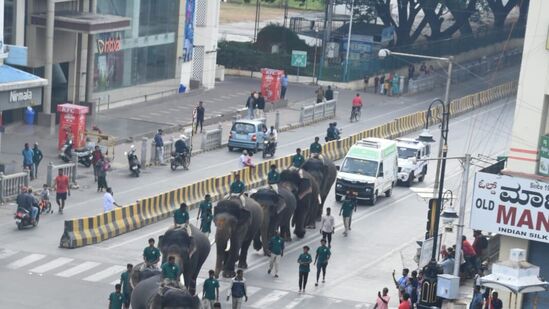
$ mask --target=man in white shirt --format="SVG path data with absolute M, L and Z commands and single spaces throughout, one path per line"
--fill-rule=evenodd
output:
M 320 231 L 322 235 L 322 239 L 327 240 L 328 246 L 330 249 L 331 247 L 332 234 L 334 233 L 335 225 L 334 218 L 331 214 L 331 210 L 328 206 L 328 208 L 326 208 L 326 215 L 323 216 L 321 220 L 320 227 Z
M 114 206 L 121 207 L 120 205 L 115 202 L 113 195 L 112 188 L 108 187 L 104 195 L 104 201 L 103 199 L 104 207 L 104 212 L 108 212 L 114 209 Z

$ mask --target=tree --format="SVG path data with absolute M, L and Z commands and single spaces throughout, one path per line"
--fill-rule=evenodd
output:
M 419 0 L 423 11 L 428 22 L 431 33 L 427 38 L 434 40 L 450 38 L 455 32 L 459 31 L 463 34 L 470 34 L 472 31 L 469 21 L 469 19 L 476 11 L 478 0 Z M 444 22 L 450 22 L 451 24 L 443 30 L 441 29 Z M 452 14 L 452 18 L 443 18 L 448 13 Z
M 497 29 L 503 26 L 507 17 L 510 12 L 519 2 L 519 0 L 507 0 L 507 2 L 504 6 L 503 0 L 486 0 L 488 5 L 493 13 L 494 18 L 494 22 L 493 26 Z
M 397 45 L 405 45 L 413 43 L 421 34 L 421 33 L 427 24 L 427 19 L 423 15 L 416 27 L 415 24 L 416 18 L 421 10 L 420 0 L 397 0 L 397 9 L 398 15 L 396 20 L 393 18 L 391 10 L 392 9 L 391 0 L 365 0 L 368 2 L 372 2 L 379 17 L 385 26 L 394 26 L 397 37 Z

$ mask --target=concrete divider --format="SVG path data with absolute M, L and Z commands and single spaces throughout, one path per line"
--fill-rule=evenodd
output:
M 0 174 L 0 203 L 5 203 L 9 199 L 15 198 L 19 194 L 21 193 L 21 186 L 28 186 L 30 181 L 30 175 L 28 170 L 24 171 L 26 172 L 21 172 L 8 175 L 4 175 L 1 171 Z
M 291 166 L 291 155 L 260 162 L 255 168 L 247 168 L 238 170 L 230 174 L 206 179 L 166 192 L 153 196 L 141 199 L 132 204 L 104 213 L 95 216 L 66 220 L 63 234 L 60 241 L 60 248 L 76 248 L 92 244 L 132 231 L 170 216 L 180 203 L 185 202 L 191 209 L 197 206 L 206 194 L 210 194 L 214 201 L 223 198 L 229 191 L 230 185 L 234 178 L 234 173 L 238 173 L 246 184 L 248 190 L 267 184 L 267 175 L 271 165 L 275 164 L 280 169 L 285 169 Z M 425 124 L 427 112 L 423 111 L 401 117 L 382 125 L 359 132 L 337 141 L 333 141 L 323 144 L 322 153 L 333 161 L 343 158 L 351 146 L 361 139 L 369 137 L 395 138 L 422 128 Z M 517 82 L 510 82 L 463 98 L 452 101 L 450 105 L 450 111 L 452 117 L 481 106 L 491 103 L 515 93 L 517 89 Z M 441 107 L 432 108 L 431 125 L 440 121 Z M 309 148 L 302 150 L 305 157 L 309 157 Z M 327 110 L 325 106 L 323 113 Z
M 202 135 L 201 148 L 202 149 L 206 151 L 218 148 L 220 148 L 222 143 L 222 136 L 223 132 L 221 124 L 219 124 L 218 129 L 208 130 Z
M 327 119 L 334 118 L 336 114 L 337 92 L 334 92 L 335 99 L 328 101 L 323 102 L 310 105 L 302 106 L 300 112 L 300 124 L 303 125 Z

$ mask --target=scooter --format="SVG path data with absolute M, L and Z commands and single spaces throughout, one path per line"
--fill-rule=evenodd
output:
M 176 152 L 172 152 L 170 162 L 170 166 L 173 172 L 176 170 L 178 166 L 183 166 L 183 168 L 187 171 L 190 164 L 190 155 L 189 151 L 187 151 L 183 154 L 177 153 Z
M 135 149 L 133 149 L 133 144 L 130 152 L 126 152 L 125 155 L 126 155 L 128 160 L 129 168 L 133 176 L 138 177 L 139 177 L 140 173 L 140 161 L 139 161 L 137 156 L 135 153 Z
M 276 142 L 270 141 L 269 139 L 265 139 L 263 143 L 264 143 L 263 151 L 262 153 L 262 157 L 265 158 L 266 158 L 268 154 L 270 157 L 274 157 L 274 156 L 276 149 Z
M 92 163 L 92 151 L 86 148 L 82 149 L 78 149 L 74 150 L 75 155 L 76 153 L 78 163 L 82 164 L 86 167 L 90 167 Z M 65 163 L 71 162 L 73 147 L 72 140 L 68 140 L 63 146 L 61 150 L 60 157 Z
M 36 227 L 39 221 L 39 214 L 40 212 L 39 211 L 36 218 L 37 219 L 33 222 L 32 223 L 31 216 L 28 210 L 24 209 L 25 208 L 18 207 L 14 218 L 18 229 L 21 230 L 27 227 Z

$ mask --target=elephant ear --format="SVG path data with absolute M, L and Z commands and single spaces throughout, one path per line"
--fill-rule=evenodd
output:
M 189 259 L 192 259 L 193 256 L 196 252 L 197 251 L 196 242 L 195 238 L 190 238 L 189 251 Z
M 244 208 L 240 208 L 238 214 L 238 224 L 239 226 L 244 224 L 250 219 L 251 215 L 250 211 L 249 210 Z
M 308 178 L 301 178 L 301 180 L 299 184 L 299 194 L 298 196 L 300 200 L 302 199 L 309 194 L 312 193 L 312 180 Z
M 276 208 L 277 214 L 280 214 L 286 207 L 286 203 L 282 196 L 279 194 L 277 194 Z

